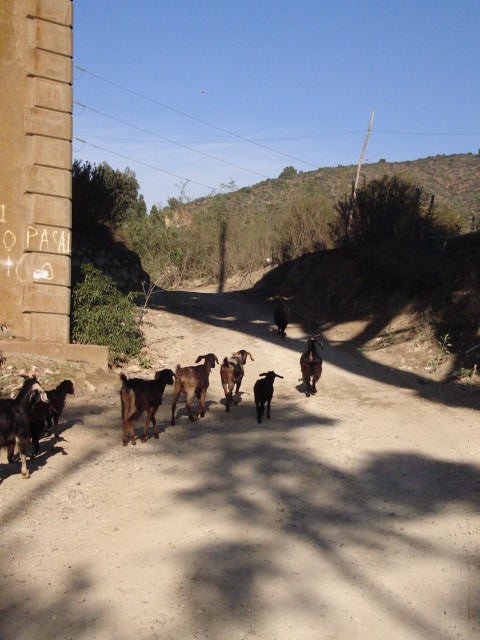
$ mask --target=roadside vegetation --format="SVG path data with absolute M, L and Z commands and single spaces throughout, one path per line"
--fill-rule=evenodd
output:
M 480 156 L 465 154 L 461 156 L 440 156 L 408 163 L 391 164 L 384 161 L 366 167 L 355 199 L 351 188 L 352 166 L 303 173 L 286 166 L 277 179 L 265 181 L 250 188 L 237 189 L 233 182 L 221 186 L 218 193 L 190 202 L 186 194 L 186 185 L 181 185 L 179 196 L 169 198 L 165 206 L 155 205 L 148 211 L 133 170 L 117 171 L 105 164 L 93 165 L 76 161 L 73 166 L 73 237 L 108 234 L 138 253 L 152 284 L 166 288 L 194 282 L 222 282 L 232 274 L 249 274 L 267 265 L 280 265 L 258 285 L 270 294 L 295 295 L 295 302 L 319 321 L 336 322 L 347 319 L 372 317 L 372 324 L 364 337 L 382 335 L 382 346 L 396 338 L 388 332 L 391 319 L 409 305 L 434 327 L 434 343 L 439 344 L 443 336 L 449 335 L 449 350 L 456 353 L 478 342 L 480 310 L 476 235 L 460 235 L 479 228 L 478 172 Z M 100 323 L 87 327 L 86 320 L 93 313 L 86 290 L 76 288 L 73 299 L 74 339 L 107 344 L 97 333 Z M 140 327 L 118 323 L 117 329 L 126 333 L 125 343 L 116 333 L 110 346 L 114 362 L 141 349 Z M 132 292 L 122 302 L 113 296 L 111 305 L 134 305 Z M 100 281 L 93 285 L 93 271 L 86 270 L 83 285 L 100 287 Z M 422 182 L 411 180 L 412 175 L 422 178 L 424 184 L 437 186 L 439 191 L 422 188 Z M 100 318 L 113 318 L 111 312 L 96 310 Z M 133 351 L 129 354 L 126 343 L 131 341 Z
M 133 300 L 135 294 L 124 295 L 118 291 L 111 279 L 93 266 L 89 264 L 82 267 L 83 281 L 77 283 L 73 291 L 72 330 L 73 340 L 78 343 L 104 345 L 109 347 L 109 364 L 118 364 L 139 353 L 143 345 L 143 336 L 140 326 L 139 312 Z

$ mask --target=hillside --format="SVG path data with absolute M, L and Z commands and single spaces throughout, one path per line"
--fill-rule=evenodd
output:
M 440 155 L 406 162 L 379 162 L 362 166 L 361 179 L 367 181 L 387 175 L 399 175 L 411 181 L 422 188 L 429 195 L 434 194 L 437 205 L 448 205 L 456 209 L 461 216 L 464 224 L 464 230 L 470 230 L 472 213 L 480 217 L 480 155 L 468 154 L 457 154 L 453 155 Z M 300 172 L 289 177 L 266 180 L 249 187 L 242 188 L 235 192 L 236 206 L 240 211 L 249 210 L 259 213 L 267 212 L 282 206 L 300 192 L 312 193 L 321 190 L 334 202 L 350 191 L 356 172 L 356 165 L 321 168 L 310 172 Z M 186 211 L 209 208 L 216 198 L 200 198 L 186 205 Z

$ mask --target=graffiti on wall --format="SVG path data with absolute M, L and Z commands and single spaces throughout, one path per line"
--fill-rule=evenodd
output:
M 71 247 L 71 232 L 67 229 L 31 224 L 26 225 L 24 242 L 25 252 L 18 258 L 14 257 L 17 240 L 17 235 L 8 225 L 5 205 L 0 203 L 0 277 L 2 273 L 8 278 L 15 278 L 19 283 L 34 282 L 48 282 L 54 280 L 54 273 L 52 265 L 49 261 L 36 260 L 34 265 L 31 259 L 32 254 L 36 255 L 43 253 L 66 255 L 70 255 Z

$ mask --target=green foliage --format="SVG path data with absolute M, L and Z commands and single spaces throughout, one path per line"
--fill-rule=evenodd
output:
M 274 222 L 275 238 L 273 245 L 273 255 L 275 260 L 280 262 L 296 258 L 308 252 L 327 248 L 329 241 L 329 227 L 333 218 L 333 209 L 330 201 L 321 193 L 300 194 L 279 213 Z
M 152 369 L 153 365 L 153 363 L 150 358 L 147 357 L 143 355 L 139 357 L 138 361 L 140 366 L 145 369 Z
M 74 231 L 87 232 L 100 224 L 117 225 L 123 224 L 127 219 L 129 214 L 137 205 L 138 192 L 139 186 L 134 172 L 127 167 L 125 171 L 115 170 L 109 166 L 106 162 L 96 165 L 86 162 L 82 164 L 79 160 L 74 160 L 72 167 L 72 225 Z
M 357 195 L 352 204 L 348 234 L 348 240 L 356 244 L 378 244 L 391 239 L 402 240 L 406 238 L 417 238 L 423 236 L 430 228 L 430 219 L 425 215 L 424 200 L 421 190 L 413 185 L 395 176 L 391 177 L 385 176 L 381 179 L 373 180 L 357 191 Z
M 116 363 L 124 360 L 139 353 L 143 344 L 143 335 L 139 327 L 139 321 L 137 309 L 133 301 L 134 293 L 125 296 L 119 292 L 111 279 L 89 263 L 81 268 L 85 279 L 76 285 L 73 292 L 72 327 L 72 336 L 75 341 L 84 344 L 96 344 L 108 346 L 111 363 Z
M 279 175 L 278 177 L 280 180 L 287 179 L 297 176 L 297 170 L 292 166 L 286 166 Z
M 419 187 L 397 176 L 386 176 L 370 181 L 357 191 L 356 197 L 345 198 L 337 203 L 336 208 L 338 218 L 332 229 L 337 243 L 349 243 L 360 245 L 378 246 L 386 243 L 399 245 L 419 243 L 435 233 L 449 235 L 458 232 L 458 220 L 453 211 L 444 207 L 437 212 Z
M 445 333 L 437 339 L 438 351 L 434 357 L 430 359 L 426 367 L 429 372 L 436 372 L 439 367 L 446 361 L 448 357 L 451 353 L 451 346 L 452 348 L 451 338 L 449 333 Z
M 143 266 L 158 285 L 166 287 L 174 286 L 185 280 L 200 279 L 214 281 L 238 272 L 250 272 L 265 265 L 267 258 L 275 257 L 279 261 L 294 258 L 306 252 L 326 247 L 330 241 L 328 225 L 333 216 L 332 203 L 317 190 L 297 194 L 292 201 L 287 201 L 277 208 L 267 204 L 258 210 L 242 206 L 243 193 L 233 190 L 236 186 L 231 182 L 221 186 L 222 193 L 202 201 L 203 206 L 190 209 L 190 215 L 185 217 L 186 205 L 177 208 L 173 216 L 170 206 L 157 211 L 143 222 L 130 219 L 127 226 L 128 243 L 141 257 Z
M 462 226 L 462 219 L 459 213 L 452 206 L 444 204 L 439 207 L 434 207 L 432 214 L 433 219 L 432 220 L 434 228 L 439 229 L 448 235 L 455 235 L 461 232 Z
M 335 229 L 334 236 L 338 244 L 345 235 L 345 221 L 349 221 L 350 197 L 344 200 L 344 227 L 339 226 L 342 217 L 334 214 L 333 205 L 340 195 L 349 189 L 357 167 L 344 166 L 297 173 L 293 167 L 285 167 L 279 180 L 266 180 L 250 187 L 233 191 L 235 184 L 222 185 L 218 193 L 189 202 L 182 184 L 177 198 L 170 198 L 168 207 L 154 206 L 144 222 L 128 218 L 126 225 L 129 245 L 139 253 L 144 267 L 160 286 L 174 286 L 183 281 L 198 279 L 216 281 L 222 269 L 226 278 L 234 272 L 249 271 L 263 267 L 267 259 L 285 260 L 319 248 L 331 246 L 332 239 L 325 227 L 329 224 Z M 380 217 L 379 237 L 392 236 L 392 223 L 395 237 L 393 255 L 388 248 L 380 249 L 380 243 L 372 240 L 383 255 L 383 265 L 387 271 L 390 263 L 405 255 L 405 243 L 401 239 L 419 231 L 422 239 L 430 228 L 435 233 L 455 233 L 460 223 L 465 230 L 465 215 L 463 207 L 473 193 L 474 180 L 478 181 L 478 160 L 473 156 L 465 154 L 460 156 L 435 157 L 408 163 L 378 163 L 364 166 L 362 170 L 363 184 L 371 184 L 365 178 L 381 181 L 399 174 L 399 184 L 408 183 L 407 194 L 412 208 L 391 219 Z M 416 188 L 410 184 L 425 185 L 425 193 L 435 193 L 435 206 L 427 219 L 429 203 L 421 189 L 418 203 L 422 213 L 420 222 L 409 214 L 416 206 Z M 394 189 L 390 185 L 383 194 L 395 203 Z M 455 188 L 455 175 L 463 175 L 462 191 Z M 368 229 L 369 239 L 377 232 L 376 220 Z M 468 229 L 471 225 L 471 214 L 468 215 Z M 392 272 L 392 282 L 398 276 Z M 410 274 L 405 273 L 404 280 L 408 280 Z

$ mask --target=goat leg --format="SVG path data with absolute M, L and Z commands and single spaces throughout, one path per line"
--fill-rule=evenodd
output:
M 191 402 L 193 398 L 194 392 L 189 392 L 191 393 L 187 393 L 187 400 L 186 404 L 189 417 L 190 421 L 195 421 L 195 419 L 192 412 L 191 406 Z
M 59 418 L 57 413 L 54 417 L 53 424 L 53 429 L 54 437 L 57 441 L 59 437 L 59 431 L 58 426 Z
M 130 435 L 130 440 L 132 445 L 136 445 L 134 430 L 133 425 L 132 419 L 131 417 L 128 421 L 128 427 Z
M 27 440 L 24 438 L 18 438 L 17 442 L 20 454 L 21 464 L 21 472 L 22 476 L 26 479 L 30 477 L 30 475 L 27 466 L 26 458 Z
M 235 405 L 238 405 L 238 396 L 243 376 L 239 378 L 236 383 L 235 398 L 236 398 L 234 402 Z
M 14 460 L 15 442 L 8 441 L 7 444 L 7 456 L 8 462 L 9 464 L 13 463 Z
M 306 397 L 310 397 L 310 390 L 311 392 L 310 385 L 310 375 L 307 371 L 302 371 L 302 375 L 303 381 L 306 387 Z
M 226 411 L 229 412 L 229 409 L 231 401 L 231 392 L 230 385 L 226 383 L 222 384 L 226 400 Z
M 147 437 L 148 427 L 151 419 L 152 409 L 153 408 L 149 408 L 147 411 L 147 415 L 143 433 L 141 439 L 142 443 L 144 443 L 147 441 Z
M 172 407 L 171 426 L 175 425 L 175 416 L 176 406 L 180 393 L 180 389 L 178 389 L 176 384 L 175 386 L 172 399 Z
M 207 390 L 205 387 L 201 392 L 199 400 L 199 403 L 200 417 L 204 417 L 205 416 L 205 412 L 206 394 Z
M 154 439 L 159 439 L 159 430 L 157 426 L 155 415 L 155 413 L 158 408 L 158 406 L 154 406 L 152 409 L 151 416 L 151 422 L 153 426 L 154 434 Z
M 34 458 L 39 452 L 39 434 L 36 430 L 36 432 L 32 432 L 32 453 L 31 457 Z
M 271 399 L 267 400 L 267 417 L 269 420 L 271 416 L 270 415 L 270 407 Z

